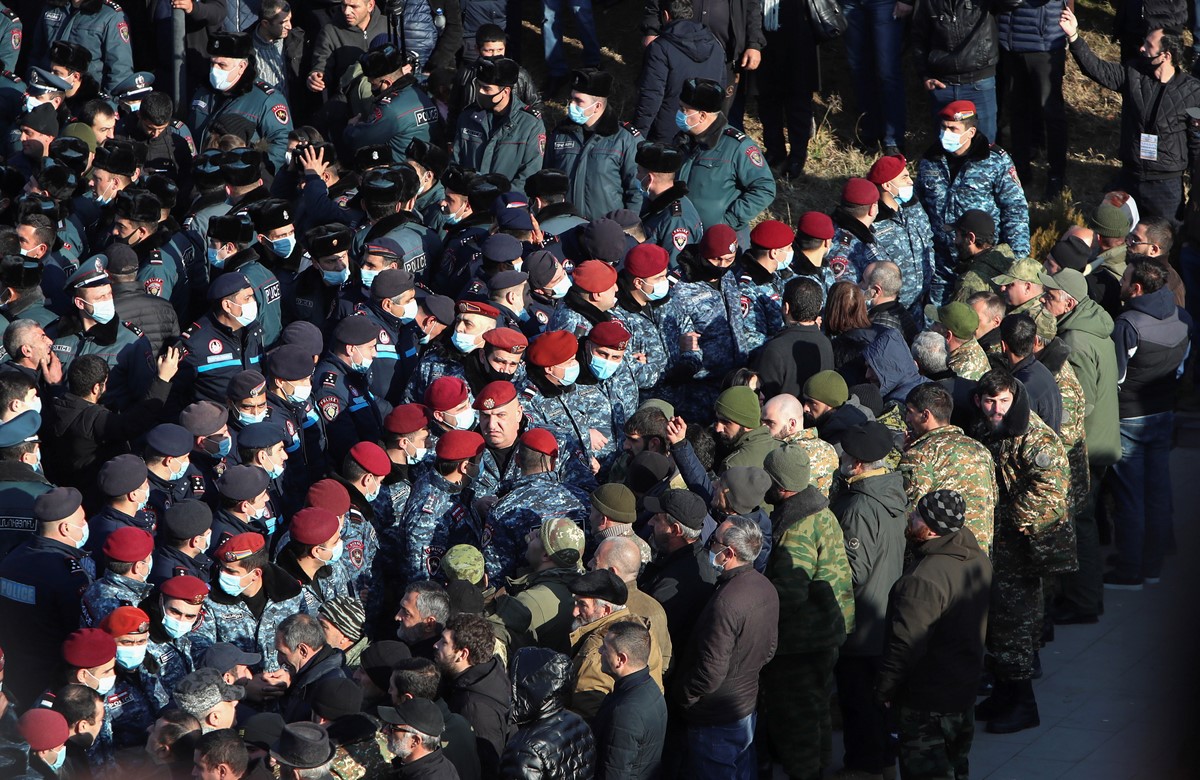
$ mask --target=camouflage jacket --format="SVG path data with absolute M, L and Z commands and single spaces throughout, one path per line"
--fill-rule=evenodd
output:
M 959 376 L 965 379 L 976 381 L 991 369 L 986 353 L 975 338 L 971 338 L 949 354 L 947 364 L 949 369 Z
M 540 473 L 520 476 L 504 487 L 485 524 L 484 537 L 486 541 L 483 551 L 489 582 L 501 582 L 503 577 L 513 576 L 524 562 L 525 536 L 529 531 L 540 526 L 545 518 L 568 517 L 584 528 L 588 515 L 587 494 L 579 488 L 563 483 L 554 474 Z
M 992 541 L 994 513 L 998 498 L 995 465 L 989 450 L 956 426 L 946 425 L 924 434 L 909 444 L 901 458 L 899 468 L 905 479 L 905 488 L 911 505 L 928 493 L 938 489 L 952 489 L 960 493 L 967 504 L 966 524 L 974 534 L 982 550 L 987 553 Z
M 798 433 L 786 442 L 802 447 L 810 459 L 811 482 L 819 490 L 829 498 L 834 485 L 834 478 L 839 466 L 839 458 L 835 449 L 830 444 L 819 438 L 815 428 L 806 428 Z
M 153 586 L 148 583 L 106 571 L 101 578 L 91 583 L 82 595 L 81 623 L 83 627 L 96 627 L 109 614 L 119 606 L 137 606 L 150 592 Z
M 1033 319 L 1037 328 L 1037 331 L 1043 342 L 1048 344 L 1057 334 L 1057 319 L 1043 307 L 1040 296 L 1031 299 L 1020 305 L 1009 309 L 1008 314 L 1024 313 Z
M 898 299 L 905 308 L 910 309 L 923 302 L 932 280 L 934 268 L 933 235 L 928 217 L 921 205 L 913 200 L 894 211 L 881 201 L 879 215 L 871 226 L 881 254 L 900 268 L 902 284 Z
M 1061 396 L 1062 412 L 1059 435 L 1066 450 L 1070 469 L 1070 488 L 1068 507 L 1073 517 L 1077 517 L 1085 510 L 1091 479 L 1085 433 L 1085 417 L 1086 401 L 1083 389 L 1069 360 L 1070 346 L 1056 338 L 1046 346 L 1037 358 L 1051 371 Z
M 214 643 L 231 642 L 244 652 L 263 654 L 264 671 L 275 671 L 281 666 L 275 648 L 276 629 L 285 618 L 303 611 L 307 611 L 300 584 L 283 570 L 272 564 L 263 569 L 263 586 L 267 594 L 267 601 L 261 616 L 256 617 L 242 597 L 231 597 L 219 587 L 214 587 L 205 601 L 199 618 L 190 635 L 193 643 L 193 651 L 198 658 Z
M 992 281 L 995 276 L 1006 274 L 1015 259 L 1012 250 L 1007 244 L 1002 243 L 968 259 L 960 261 L 956 269 L 957 279 L 952 299 L 964 303 L 973 293 L 987 291 L 999 293 L 999 286 Z

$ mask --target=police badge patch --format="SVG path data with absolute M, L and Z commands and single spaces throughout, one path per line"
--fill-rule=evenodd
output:
M 671 234 L 671 242 L 677 251 L 682 251 L 687 245 L 690 235 L 687 228 L 680 227 L 673 230 Z
M 10 42 L 11 46 L 14 51 L 19 51 L 22 43 L 22 31 L 18 29 L 12 29 L 10 36 Z
M 287 106 L 284 104 L 276 104 L 271 110 L 275 117 L 280 123 L 285 125 L 289 123 L 289 114 Z
M 158 297 L 162 296 L 163 280 L 159 279 L 149 279 L 144 282 L 144 289 L 146 293 Z
M 335 396 L 325 396 L 319 400 L 317 404 L 323 416 L 329 421 L 333 421 L 340 414 L 341 408 L 340 400 Z
M 760 168 L 764 167 L 764 160 L 762 155 L 757 146 L 751 146 L 746 149 L 746 154 L 753 165 Z
M 130 43 L 129 28 L 127 23 L 123 22 L 119 22 L 117 26 L 119 35 L 124 43 L 128 44 Z
M 538 143 L 539 155 L 544 156 L 545 149 L 546 143 L 546 134 L 543 133 L 538 135 Z

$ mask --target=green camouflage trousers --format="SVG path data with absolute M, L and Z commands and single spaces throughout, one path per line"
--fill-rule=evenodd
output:
M 778 655 L 763 669 L 761 681 L 762 703 L 760 714 L 765 722 L 772 757 L 783 766 L 791 780 L 818 780 L 832 760 L 832 731 L 830 704 L 834 666 L 839 653 L 835 648 L 816 652 Z
M 902 780 L 967 780 L 969 767 L 968 759 L 974 732 L 974 720 L 973 707 L 962 713 L 939 713 L 912 709 L 900 706 L 898 715 L 900 773 Z

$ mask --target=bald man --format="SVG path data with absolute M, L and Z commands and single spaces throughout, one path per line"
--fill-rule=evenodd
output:
M 780 394 L 767 401 L 762 410 L 762 423 L 767 426 L 776 440 L 797 445 L 803 448 L 809 456 L 813 483 L 828 497 L 833 484 L 833 476 L 839 465 L 838 455 L 831 445 L 818 437 L 815 428 L 805 429 L 803 403 L 796 397 L 789 394 Z
M 636 580 L 641 568 L 641 553 L 637 544 L 628 537 L 612 537 L 604 540 L 598 547 L 591 566 L 593 570 L 608 569 L 625 582 L 628 592 L 626 606 L 631 614 L 645 618 L 649 621 L 652 640 L 658 647 L 662 656 L 664 675 L 669 672 L 673 653 L 666 614 L 659 602 L 639 589 Z

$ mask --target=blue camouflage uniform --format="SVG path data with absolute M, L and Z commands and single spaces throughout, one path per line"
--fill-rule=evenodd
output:
M 703 368 L 696 374 L 696 378 L 712 383 L 721 381 L 728 372 L 745 364 L 751 348 L 752 337 L 748 332 L 740 288 L 731 267 L 712 282 L 704 279 L 705 266 L 711 266 L 690 248 L 680 255 L 681 274 L 675 274 L 675 282 L 671 294 L 681 310 L 689 313 L 693 329 L 700 334 L 699 343 Z
M 124 409 L 142 397 L 148 389 L 153 372 L 154 358 L 150 343 L 134 323 L 120 321 L 115 317 L 106 324 L 94 324 L 87 332 L 81 328 L 79 315 L 72 313 L 57 320 L 50 328 L 47 335 L 54 340 L 52 349 L 61 362 L 65 373 L 74 358 L 90 354 L 97 355 L 104 359 L 111 371 L 102 403 L 117 409 Z
M 414 76 L 408 75 L 398 80 L 384 93 L 375 99 L 374 104 L 359 121 L 346 127 L 344 137 L 346 148 L 355 149 L 370 145 L 389 145 L 395 160 L 404 161 L 408 147 L 414 138 L 429 142 L 432 137 L 440 135 L 440 114 L 433 100 L 421 85 L 417 84 Z
M 120 606 L 136 606 L 147 597 L 153 588 L 152 584 L 108 571 L 107 570 L 101 578 L 91 583 L 83 594 L 81 600 L 81 627 L 97 627 L 113 610 Z
M 339 563 L 345 571 L 349 584 L 358 591 L 371 588 L 372 582 L 372 570 L 380 549 L 380 527 L 373 504 L 367 501 L 358 489 L 336 474 L 333 478 L 342 483 L 351 497 L 351 505 L 342 528 L 342 535 L 345 551 Z
M 645 353 L 646 362 L 634 361 L 630 365 L 642 398 L 653 396 L 653 391 L 662 381 L 677 378 L 690 378 L 702 368 L 701 352 L 680 352 L 680 335 L 695 330 L 688 311 L 680 306 L 674 294 L 641 307 L 622 287 L 617 294 L 618 309 L 614 310 L 631 335 L 627 354 Z
M 734 268 L 742 298 L 742 309 L 747 312 L 748 332 L 752 331 L 750 343 L 754 349 L 783 329 L 782 298 L 784 287 L 792 275 L 790 270 L 784 269 L 771 272 L 749 257 L 743 256 Z
M 159 713 L 168 704 L 169 696 L 159 677 L 141 666 L 132 670 L 127 670 L 118 665 L 116 669 L 117 679 L 113 689 L 104 701 L 106 722 L 112 727 L 112 747 L 117 750 L 145 745 L 147 729 L 154 723 Z
M 579 358 L 580 366 L 580 374 L 576 384 L 582 386 L 593 386 L 601 390 L 607 399 L 611 412 L 611 428 L 613 432 L 613 444 L 619 452 L 624 438 L 624 424 L 636 411 L 640 404 L 639 389 L 630 360 L 623 358 L 613 374 L 608 379 L 600 380 L 592 373 L 585 347 L 581 346 Z
M 195 400 L 206 399 L 224 406 L 229 381 L 241 371 L 257 368 L 262 359 L 263 345 L 262 326 L 256 321 L 234 333 L 208 313 L 203 315 L 182 333 L 183 345 L 186 351 L 180 365 L 181 382 L 178 378 L 176 384 L 191 384 Z
M 245 86 L 240 81 L 227 91 L 219 93 L 206 84 L 198 88 L 193 96 L 187 122 L 196 135 L 197 146 L 202 149 L 207 147 L 209 133 L 218 122 L 226 131 L 249 138 L 251 146 L 262 140 L 268 145 L 267 155 L 273 171 L 284 168 L 289 133 L 294 129 L 286 97 L 261 81 Z
M 774 177 L 756 142 L 741 131 L 729 126 L 722 114 L 705 133 L 694 136 L 688 133 L 679 133 L 673 143 L 683 151 L 685 159 L 676 178 L 687 183 L 690 197 L 705 228 L 724 223 L 744 234 L 749 228 L 750 222 L 768 208 L 775 199 L 776 187 Z
M 305 610 L 309 614 L 316 615 L 319 608 L 328 601 L 340 596 L 351 595 L 353 592 L 347 570 L 335 561 L 320 568 L 312 578 L 300 568 L 293 551 L 284 548 L 276 558 L 277 565 L 297 580 L 301 587 Z
M 595 220 L 614 210 L 623 209 L 639 212 L 643 198 L 637 183 L 636 151 L 642 135 L 630 122 L 617 122 L 615 108 L 606 106 L 603 114 L 590 129 L 567 120 L 557 126 L 549 137 L 545 166 L 562 169 L 570 178 L 570 189 L 566 197 L 586 219 Z
M 613 413 L 610 398 L 598 385 L 575 384 L 564 387 L 550 384 L 541 376 L 530 374 L 519 394 L 520 402 L 530 419 L 532 426 L 564 431 L 579 442 L 588 461 L 593 457 L 603 465 L 615 458 L 618 451 L 615 434 L 612 428 Z M 604 447 L 595 450 L 591 444 L 590 429 L 595 429 L 609 440 Z M 587 480 L 575 476 L 579 470 L 574 470 L 568 481 L 578 485 L 587 485 Z
M 641 219 L 647 242 L 659 245 L 668 251 L 671 268 L 676 267 L 679 253 L 688 245 L 699 242 L 702 237 L 704 228 L 699 213 L 689 197 L 686 182 L 678 182 L 656 197 L 646 197 L 642 204 Z
M 831 215 L 835 228 L 831 245 L 824 258 L 823 267 L 831 271 L 834 282 L 844 280 L 857 283 L 863 270 L 871 263 L 889 259 L 884 255 L 871 227 L 863 224 L 838 205 Z
M 525 562 L 526 534 L 541 525 L 544 518 L 568 517 L 584 528 L 588 515 L 588 495 L 582 489 L 560 481 L 556 475 L 549 472 L 520 476 L 505 485 L 486 521 L 484 534 L 486 541 L 483 552 L 489 582 L 502 582 L 503 577 L 512 576 Z
M 354 444 L 361 441 L 379 442 L 382 436 L 382 422 L 385 412 L 370 389 L 369 373 L 354 371 L 340 359 L 327 354 L 317 366 L 314 376 L 313 398 L 318 411 L 324 417 L 328 439 L 328 451 L 334 463 L 338 464 Z
M 416 367 L 408 379 L 404 395 L 404 403 L 424 403 L 424 395 L 430 385 L 437 379 L 443 376 L 454 376 L 466 379 L 466 371 L 464 363 L 471 355 L 462 353 L 449 342 L 449 336 L 452 331 L 448 328 L 443 335 L 427 346 Z M 468 403 L 474 403 L 474 395 L 470 390 L 468 382 Z
M 513 190 L 522 191 L 525 180 L 542 168 L 546 134 L 540 109 L 526 105 L 514 94 L 511 98 L 509 109 L 501 114 L 477 108 L 463 111 L 459 118 L 452 153 L 453 160 L 482 174 L 499 173 L 510 179 Z
M 881 202 L 879 215 L 873 223 L 873 230 L 880 254 L 898 266 L 901 272 L 902 286 L 897 300 L 914 314 L 925 304 L 934 273 L 934 252 L 933 235 L 928 216 L 917 201 L 911 201 L 894 211 Z
M 256 617 L 241 597 L 231 597 L 218 587 L 214 587 L 204 604 L 199 618 L 191 633 L 195 657 L 201 657 L 211 645 L 222 642 L 232 643 L 245 652 L 262 654 L 264 671 L 277 671 L 280 666 L 275 646 L 276 629 L 284 619 L 294 614 L 307 611 L 299 583 L 276 565 L 270 564 L 263 569 L 263 587 L 267 593 L 266 603 L 261 616 Z
M 1030 234 L 1028 205 L 1013 162 L 1009 155 L 1000 147 L 979 142 L 976 135 L 959 172 L 952 177 L 945 152 L 939 144 L 931 147 L 919 162 L 915 191 L 929 219 L 933 236 L 936 264 L 929 301 L 940 306 L 947 300 L 954 286 L 954 269 L 958 262 L 954 238 L 954 225 L 964 212 L 974 209 L 983 210 L 991 216 L 997 229 L 996 244 L 1007 243 L 1016 257 L 1027 256 L 1030 250 Z
M 485 545 L 483 521 L 472 505 L 475 494 L 471 489 L 464 490 L 448 481 L 434 470 L 429 468 L 414 483 L 401 523 L 407 534 L 405 552 L 401 564 L 404 580 L 408 582 L 432 578 L 439 572 L 442 555 L 456 544 L 467 544 L 481 548 Z
M 156 622 L 152 622 L 149 642 L 147 648 L 147 660 L 142 663 L 149 669 L 153 670 L 166 690 L 173 691 L 177 683 L 185 676 L 196 669 L 192 653 L 191 633 L 186 633 L 178 638 L 170 638 Z
M 284 447 L 288 455 L 282 480 L 285 494 L 284 501 L 285 508 L 298 509 L 303 495 L 307 488 L 326 474 L 330 466 L 327 454 L 327 439 L 323 420 L 317 412 L 311 397 L 298 404 L 268 392 L 267 401 L 271 416 L 282 424 L 285 435 Z
M 31 62 L 49 68 L 48 54 L 51 44 L 60 40 L 80 45 L 93 55 L 87 71 L 106 93 L 113 94 L 116 87 L 134 74 L 129 27 L 124 13 L 120 6 L 111 0 L 84 0 L 77 9 L 69 0 L 61 4 L 45 4 L 35 36 Z
M 23 23 L 16 13 L 3 5 L 0 5 L 0 67 L 7 72 L 15 71 L 21 50 L 23 37 Z

